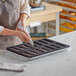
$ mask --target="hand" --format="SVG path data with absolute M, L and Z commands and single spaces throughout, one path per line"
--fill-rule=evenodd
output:
M 19 31 L 23 32 L 25 34 L 29 37 L 31 38 L 29 34 L 28 34 L 26 30 L 22 29 L 17 26 L 16 30 Z
M 32 40 L 32 39 L 30 35 L 25 31 L 27 30 L 23 30 L 17 27 L 17 30 L 22 32 L 28 37 L 31 42 Z
M 17 36 L 22 40 L 20 41 L 24 42 L 28 43 L 30 40 L 27 35 L 26 36 L 23 32 L 17 31 L 15 32 L 16 36 Z

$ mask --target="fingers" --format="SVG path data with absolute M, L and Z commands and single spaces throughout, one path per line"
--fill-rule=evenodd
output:
M 28 40 L 22 36 L 19 36 L 19 38 L 20 38 L 22 42 L 28 43 Z
M 30 38 L 31 38 L 29 34 L 24 30 L 22 30 L 22 29 L 17 27 L 17 30 L 22 32 Z
M 29 37 L 31 36 L 25 31 L 23 30 L 21 31 Z
M 20 36 L 22 40 L 22 41 L 27 42 L 31 41 L 30 40 L 30 39 L 27 35 L 26 36 L 23 32 L 21 36 L 20 34 Z

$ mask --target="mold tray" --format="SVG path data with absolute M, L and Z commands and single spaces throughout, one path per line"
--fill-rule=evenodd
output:
M 37 57 L 47 54 L 54 52 L 58 52 L 57 51 L 65 49 L 70 47 L 70 46 L 56 41 L 48 39 L 40 39 L 42 40 L 38 40 L 34 41 L 34 47 L 32 46 L 28 43 L 21 44 L 13 46 L 7 48 L 7 50 L 14 53 L 25 57 L 30 59 L 31 58 Z

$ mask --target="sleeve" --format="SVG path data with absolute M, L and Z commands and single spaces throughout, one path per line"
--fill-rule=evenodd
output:
M 4 27 L 2 26 L 0 26 L 0 34 L 4 29 Z
M 31 6 L 30 8 L 28 0 L 22 0 L 21 5 L 21 9 L 20 7 L 21 12 L 19 13 L 25 13 L 29 16 L 30 16 L 30 12 Z

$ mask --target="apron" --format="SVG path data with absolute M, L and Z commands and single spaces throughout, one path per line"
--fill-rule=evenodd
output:
M 16 27 L 18 23 L 20 14 L 20 2 L 19 1 L 21 0 L 0 0 L 0 26 L 4 26 L 4 27 L 9 29 L 16 30 Z M 21 42 L 21 41 L 18 37 L 14 36 L 1 36 L 0 34 L 0 49 L 3 49 L 1 50 L 8 48 L 6 47 L 12 46 L 18 44 L 22 43 Z

